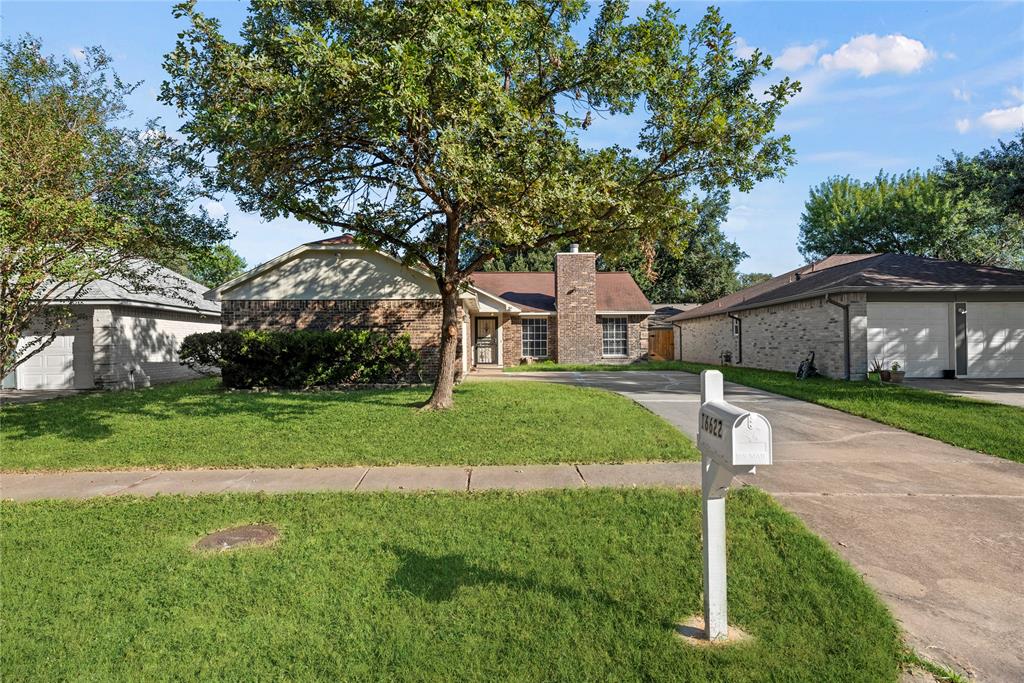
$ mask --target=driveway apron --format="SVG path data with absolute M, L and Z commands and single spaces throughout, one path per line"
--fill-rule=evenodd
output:
M 774 464 L 741 481 L 767 490 L 847 559 L 879 593 L 905 628 L 911 645 L 925 656 L 982 681 L 1024 680 L 1024 465 L 951 446 L 831 409 L 727 382 L 726 398 L 740 407 L 765 414 L 773 426 Z M 699 403 L 699 377 L 688 372 L 509 373 L 505 377 L 559 382 L 612 390 L 638 402 L 695 438 Z

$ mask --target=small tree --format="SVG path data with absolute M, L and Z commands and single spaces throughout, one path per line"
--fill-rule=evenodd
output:
M 216 287 L 236 277 L 246 271 L 248 262 L 227 244 L 221 243 L 209 248 L 192 251 L 180 258 L 164 265 L 210 288 Z
M 154 124 L 142 131 L 115 125 L 127 112 L 123 99 L 135 87 L 121 81 L 111 69 L 107 55 L 99 48 L 88 49 L 83 63 L 44 56 L 37 40 L 28 38 L 0 43 L 0 265 L 0 377 L 46 347 L 72 316 L 72 307 L 91 283 L 109 278 L 138 291 L 169 285 L 150 281 L 157 265 L 140 259 L 167 260 L 183 252 L 212 245 L 228 236 L 224 223 L 190 210 L 200 189 L 183 176 L 175 161 L 175 144 Z
M 679 245 L 710 204 L 717 206 L 726 187 L 749 190 L 756 181 L 780 174 L 792 158 L 787 136 L 772 136 L 775 119 L 798 87 L 786 78 L 763 93 L 753 92 L 752 84 L 770 68 L 770 60 L 756 51 L 748 60 L 734 56 L 735 35 L 714 8 L 691 30 L 677 23 L 674 12 L 659 2 L 631 21 L 626 0 L 605 0 L 594 15 L 587 37 L 578 42 L 572 30 L 587 18 L 588 5 L 580 0 L 489 1 L 304 3 L 291 0 L 253 0 L 238 43 L 225 39 L 216 20 L 197 12 L 193 1 L 178 4 L 175 13 L 191 22 L 164 63 L 170 77 L 162 92 L 163 101 L 176 105 L 187 122 L 182 128 L 197 161 L 215 154 L 216 166 L 208 177 L 215 189 L 234 191 L 243 209 L 259 211 L 266 219 L 289 215 L 332 229 L 354 232 L 360 241 L 426 268 L 437 282 L 442 304 L 440 368 L 428 408 L 451 406 L 459 325 L 459 293 L 471 274 L 495 257 L 563 241 L 579 241 L 610 254 L 642 238 Z M 588 146 L 584 133 L 596 116 L 627 115 L 641 108 L 647 120 L 634 148 Z

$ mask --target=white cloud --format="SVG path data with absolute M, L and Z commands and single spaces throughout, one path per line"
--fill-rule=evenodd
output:
M 1024 126 L 1024 105 L 1019 105 L 1014 107 L 990 110 L 979 117 L 978 123 L 996 132 L 1001 132 L 1012 131 Z
M 967 103 L 971 102 L 972 93 L 965 88 L 967 87 L 960 88 L 954 87 L 952 90 L 952 95 L 954 99 Z
M 74 46 L 69 48 L 68 52 L 71 57 L 77 61 L 81 62 L 85 61 L 87 55 L 85 51 L 82 47 Z
M 898 34 L 879 36 L 875 34 L 864 34 L 850 40 L 833 53 L 824 55 L 819 59 L 819 65 L 828 70 L 853 70 L 859 72 L 859 76 L 866 77 L 885 72 L 893 72 L 907 74 L 918 70 L 935 57 L 934 53 L 925 47 L 920 41 Z
M 735 43 L 734 52 L 735 50 L 736 55 L 744 59 L 748 59 L 753 55 L 755 48 L 747 43 L 745 39 L 741 37 L 737 37 Z
M 963 134 L 968 132 L 971 127 L 971 122 L 969 118 L 963 118 L 955 120 L 955 125 L 959 133 Z
M 1007 90 L 1009 94 L 1010 94 L 1014 101 L 1024 101 L 1024 91 L 1021 87 L 1015 86 L 1010 86 Z
M 221 218 L 227 214 L 227 210 L 221 202 L 210 199 L 204 199 L 200 201 L 200 205 L 207 211 L 212 218 L 217 219 Z
M 786 48 L 783 52 L 773 59 L 773 63 L 775 67 L 787 71 L 795 71 L 809 65 L 813 64 L 819 52 L 824 46 L 824 41 L 816 41 L 808 45 L 794 45 Z

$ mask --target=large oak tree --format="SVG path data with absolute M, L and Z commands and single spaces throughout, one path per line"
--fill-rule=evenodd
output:
M 745 60 L 734 55 L 735 34 L 713 7 L 692 29 L 679 24 L 675 12 L 658 2 L 631 19 L 625 0 L 607 0 L 593 10 L 582 0 L 338 0 L 331 2 L 253 0 L 237 42 L 224 36 L 217 21 L 185 1 L 175 11 L 190 22 L 164 63 L 170 77 L 161 94 L 187 121 L 182 129 L 197 159 L 215 159 L 207 178 L 215 189 L 235 192 L 241 207 L 267 217 L 294 216 L 332 230 L 352 231 L 360 241 L 427 269 L 437 282 L 442 302 L 440 370 L 428 408 L 450 407 L 457 359 L 459 293 L 472 273 L 493 257 L 570 239 L 610 254 L 640 238 L 680 245 L 708 207 L 718 207 L 727 188 L 749 189 L 759 180 L 778 175 L 792 160 L 788 137 L 772 135 L 777 115 L 799 87 L 786 78 L 758 93 L 753 84 L 770 69 L 770 59 L 757 52 Z M 589 144 L 585 131 L 597 117 L 641 115 L 645 122 L 633 148 Z

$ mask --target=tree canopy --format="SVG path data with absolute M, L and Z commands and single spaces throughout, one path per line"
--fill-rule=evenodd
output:
M 1013 141 L 1003 142 L 972 157 L 959 153 L 950 159 L 940 159 L 935 169 L 925 172 L 912 171 L 901 175 L 879 174 L 873 181 L 863 182 L 847 177 L 833 177 L 811 190 L 802 215 L 799 250 L 810 261 L 838 253 L 893 252 L 990 265 L 1024 267 L 1024 134 L 1023 130 Z
M 208 248 L 190 251 L 183 256 L 163 264 L 169 268 L 198 282 L 208 287 L 213 288 L 230 280 L 246 271 L 248 266 L 246 261 L 226 243 L 221 243 Z
M 332 230 L 352 231 L 358 240 L 428 269 L 442 294 L 441 368 L 429 407 L 449 407 L 456 360 L 458 294 L 468 277 L 491 259 L 568 239 L 611 255 L 643 238 L 682 248 L 706 211 L 716 210 L 731 187 L 746 191 L 760 180 L 779 175 L 792 159 L 788 138 L 772 134 L 776 118 L 799 86 L 785 79 L 757 93 L 753 83 L 770 70 L 771 59 L 756 51 L 747 59 L 735 55 L 736 37 L 714 7 L 691 29 L 677 22 L 675 12 L 659 1 L 631 19 L 627 0 L 605 0 L 592 12 L 583 0 L 464 0 L 309 3 L 286 0 L 253 0 L 238 43 L 224 37 L 218 21 L 197 11 L 192 0 L 175 8 L 189 22 L 164 64 L 169 76 L 161 99 L 176 106 L 186 122 L 182 129 L 197 163 L 213 155 L 217 163 L 205 175 L 212 188 L 234 192 L 241 208 L 269 218 L 294 216 Z M 645 122 L 633 147 L 589 145 L 585 133 L 596 117 L 641 115 Z
M 88 48 L 83 63 L 43 55 L 39 41 L 29 37 L 0 43 L 0 249 L 0 375 L 4 375 L 49 344 L 71 315 L 70 307 L 89 284 L 101 279 L 113 279 L 140 292 L 155 287 L 149 279 L 156 265 L 194 250 L 207 248 L 229 236 L 223 221 L 212 219 L 203 209 L 193 209 L 202 189 L 185 175 L 176 161 L 177 147 L 154 121 L 142 130 L 118 125 L 129 114 L 124 99 L 136 86 L 123 82 L 111 69 L 109 56 L 100 48 Z

